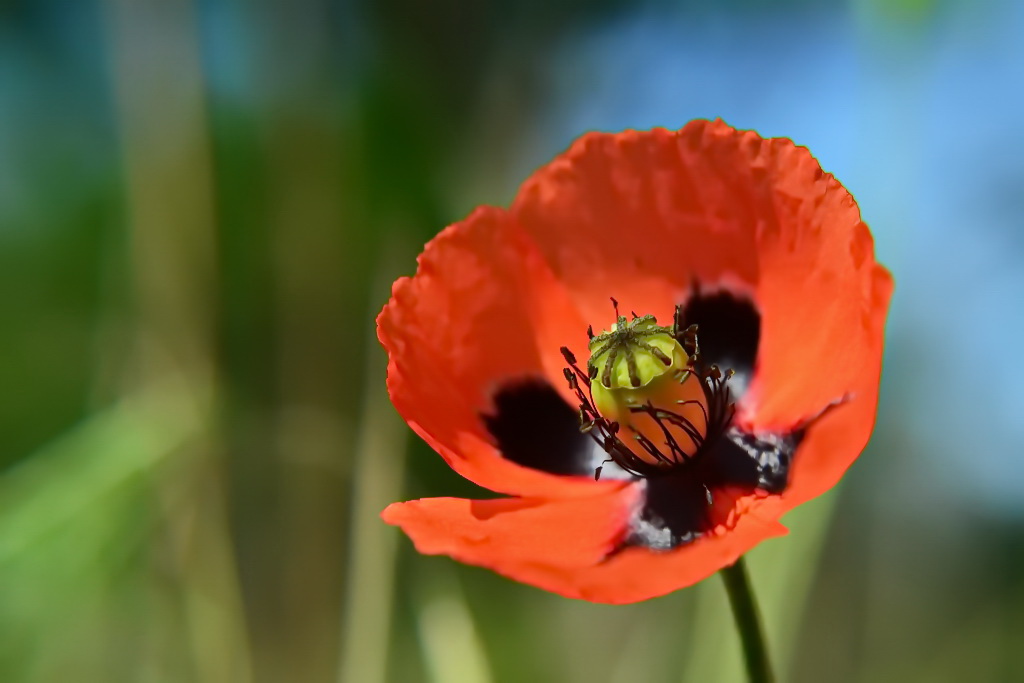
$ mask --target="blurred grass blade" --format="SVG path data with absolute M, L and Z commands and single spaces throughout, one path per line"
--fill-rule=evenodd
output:
M 175 628 L 184 644 L 175 655 L 190 661 L 190 679 L 212 683 L 251 679 L 250 655 L 241 588 L 230 535 L 222 473 L 223 453 L 218 419 L 221 401 L 216 343 L 218 306 L 218 240 L 206 80 L 203 69 L 196 1 L 192 0 L 153 2 L 106 0 L 104 18 L 111 44 L 110 63 L 126 187 L 127 221 L 136 343 L 133 360 L 137 365 L 125 367 L 130 381 L 144 385 L 166 375 L 177 375 L 194 397 L 200 424 L 197 438 L 173 469 L 157 480 L 151 495 L 160 508 L 152 551 L 160 552 L 174 588 L 173 601 L 182 611 Z
M 769 638 L 779 681 L 791 680 L 795 660 L 800 650 L 799 638 L 811 591 L 815 584 L 825 543 L 842 495 L 840 485 L 818 498 L 804 504 L 787 514 L 784 521 L 792 532 L 776 544 L 770 542 L 762 545 L 751 554 L 751 578 L 769 629 Z
M 439 561 L 432 572 L 424 571 L 421 575 L 416 603 L 417 630 L 430 678 L 433 683 L 490 683 L 493 679 L 487 655 L 479 636 L 478 631 L 450 561 Z
M 147 680 L 197 680 L 189 653 L 181 636 L 176 576 L 154 572 L 162 551 L 159 514 L 152 493 L 201 436 L 191 396 L 174 383 L 161 383 L 101 411 L 24 460 L 22 464 L 0 476 L 0 581 L 6 597 L 0 603 L 0 654 L 5 680 L 49 682 L 59 680 L 107 683 L 115 670 L 132 672 L 132 678 L 149 669 Z
M 402 490 L 407 432 L 389 402 L 381 375 L 366 392 L 366 411 L 361 421 L 353 483 L 348 576 L 344 606 L 339 681 L 346 683 L 382 683 L 385 679 L 393 597 L 394 566 L 398 537 L 396 530 L 384 528 L 379 516 L 383 507 L 399 498 Z
M 0 565 L 30 550 L 34 543 L 45 538 L 53 531 L 73 524 L 100 499 L 139 474 L 155 467 L 165 458 L 182 448 L 199 430 L 198 418 L 188 405 L 189 396 L 165 385 L 154 385 L 149 391 L 122 401 L 107 410 L 97 414 L 31 456 L 0 478 Z
M 353 466 L 347 576 L 343 606 L 338 683 L 384 683 L 387 673 L 387 656 L 390 638 L 394 588 L 395 560 L 398 538 L 398 531 L 385 527 L 380 518 L 381 509 L 400 498 L 404 482 L 405 460 L 409 431 L 391 405 L 386 388 L 383 353 L 370 354 L 379 362 L 368 362 L 362 415 L 359 425 Z M 398 269 L 392 264 L 401 262 L 402 246 L 394 247 L 382 258 L 372 290 L 374 296 L 387 291 Z

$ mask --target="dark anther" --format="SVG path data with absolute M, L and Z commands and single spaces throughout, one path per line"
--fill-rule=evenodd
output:
M 592 340 L 595 336 L 592 325 L 588 325 L 587 331 L 588 337 L 588 339 Z
M 699 356 L 700 350 L 698 340 L 698 327 L 695 323 L 680 331 L 678 327 L 675 330 L 675 336 L 689 356 L 694 357 Z M 678 320 L 681 307 L 677 307 L 676 319 Z
M 571 351 L 567 346 L 561 346 L 560 350 L 563 356 L 566 361 L 570 366 L 576 364 L 576 359 L 574 355 Z

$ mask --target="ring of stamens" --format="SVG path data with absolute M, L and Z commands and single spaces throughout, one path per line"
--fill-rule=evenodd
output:
M 604 418 L 595 406 L 591 380 L 601 381 L 607 386 L 611 384 L 610 372 L 618 353 L 626 353 L 629 382 L 636 388 L 640 383 L 635 362 L 631 362 L 631 345 L 637 345 L 668 365 L 672 362 L 662 351 L 643 341 L 642 337 L 664 332 L 664 328 L 637 329 L 637 323 L 655 323 L 654 316 L 634 317 L 633 324 L 627 326 L 625 317 L 617 315 L 617 324 L 612 331 L 595 337 L 589 328 L 592 348 L 597 345 L 588 364 L 588 373 L 583 373 L 573 353 L 566 347 L 560 348 L 568 366 L 564 370 L 564 376 L 579 402 L 578 417 L 581 431 L 595 440 L 609 456 L 595 471 L 595 480 L 600 478 L 604 463 L 613 462 L 634 476 L 651 478 L 675 474 L 698 463 L 707 451 L 707 446 L 724 433 L 731 423 L 735 410 L 727 383 L 733 373 L 731 369 L 723 373 L 716 364 L 705 368 L 699 361 L 699 348 L 696 325 L 682 327 L 681 307 L 677 307 L 672 334 L 689 355 L 687 370 L 698 378 L 705 400 L 676 400 L 680 408 L 697 405 L 703 417 L 705 427 L 703 432 L 688 418 L 673 410 L 647 402 L 628 407 L 631 414 L 643 414 L 650 418 L 664 436 L 664 445 L 659 445 L 642 432 L 635 432 L 632 437 L 646 458 L 622 441 L 620 423 Z M 676 437 L 678 431 L 694 444 L 689 450 L 682 447 Z M 602 377 L 598 380 L 596 360 L 607 354 Z

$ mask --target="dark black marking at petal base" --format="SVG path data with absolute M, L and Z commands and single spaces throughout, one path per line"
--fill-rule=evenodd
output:
M 668 550 L 696 539 L 710 526 L 708 492 L 697 476 L 690 472 L 682 472 L 676 475 L 647 479 L 645 483 L 645 503 L 637 518 L 633 522 L 625 544 L 643 546 L 658 550 Z
M 705 293 L 696 287 L 682 309 L 682 327 L 696 324 L 702 361 L 706 366 L 717 365 L 724 370 L 733 368 L 739 377 L 733 383 L 735 396 L 737 388 L 744 388 L 748 385 L 755 366 L 760 337 L 761 322 L 758 310 L 752 300 L 724 291 Z
M 527 380 L 505 385 L 494 396 L 494 414 L 481 416 L 485 425 L 494 438 L 500 451 L 504 457 L 520 465 L 554 474 L 593 476 L 596 445 L 592 439 L 581 432 L 577 414 L 549 384 L 541 380 Z M 600 458 L 605 458 L 604 451 L 600 449 Z
M 803 430 L 787 434 L 768 433 L 755 435 L 732 428 L 716 443 L 711 455 L 716 480 L 723 484 L 746 486 L 762 489 L 770 493 L 781 493 L 788 486 L 790 467 L 795 453 L 803 436 Z
M 646 546 L 658 550 L 667 550 L 696 539 L 713 526 L 707 496 L 713 496 L 717 489 L 728 486 L 762 490 L 775 494 L 783 492 L 788 485 L 791 465 L 805 432 L 803 428 L 784 434 L 768 433 L 750 434 L 733 427 L 711 444 L 693 469 L 664 477 L 648 479 L 644 506 L 634 523 L 626 544 Z

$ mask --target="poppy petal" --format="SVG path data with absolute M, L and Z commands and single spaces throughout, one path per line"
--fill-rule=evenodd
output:
M 893 287 L 891 275 L 875 262 L 873 241 L 853 197 L 829 174 L 824 173 L 806 148 L 778 143 L 760 157 L 768 157 L 775 172 L 774 219 L 759 229 L 757 246 L 761 266 L 755 294 L 762 318 L 761 340 L 754 382 L 741 407 L 740 420 L 753 430 L 788 430 L 812 420 L 792 462 L 789 487 L 783 494 L 786 510 L 833 487 L 861 452 L 869 438 L 875 420 L 884 336 L 884 324 Z M 834 404 L 819 420 L 813 419 Z
M 382 514 L 383 521 L 400 527 L 413 541 L 418 551 L 425 554 L 447 554 L 463 562 L 495 568 L 523 563 L 537 563 L 565 569 L 584 567 L 599 563 L 621 543 L 640 496 L 639 487 L 621 483 L 613 489 L 594 496 L 563 499 L 511 498 L 472 500 L 453 498 L 431 498 L 390 505 Z
M 533 175 L 522 187 L 511 210 L 524 229 L 534 238 L 560 280 L 565 281 L 588 323 L 608 319 L 607 298 L 614 295 L 627 311 L 635 308 L 667 320 L 694 281 L 717 284 L 726 279 L 737 285 L 756 282 L 759 269 L 753 234 L 759 220 L 759 202 L 772 190 L 736 146 L 746 143 L 739 132 L 721 122 L 693 121 L 677 133 L 661 129 L 610 134 L 593 133 L 582 136 L 569 150 Z
M 751 497 L 725 503 L 751 509 L 733 516 L 731 528 L 718 530 L 676 550 L 661 552 L 639 547 L 619 548 L 639 502 L 641 486 L 625 485 L 615 491 L 596 496 L 559 500 L 512 498 L 485 500 L 434 498 L 392 504 L 381 514 L 385 522 L 401 527 L 422 554 L 444 554 L 465 563 L 485 567 L 518 581 L 531 584 L 571 598 L 611 604 L 625 604 L 653 598 L 699 582 L 731 563 L 762 541 L 787 533 L 787 529 L 775 520 L 761 516 L 756 506 L 761 500 Z
M 738 517 L 735 526 L 726 533 L 706 537 L 671 551 L 659 552 L 644 548 L 630 547 L 609 555 L 600 562 L 571 566 L 552 563 L 543 559 L 535 560 L 504 557 L 498 560 L 488 555 L 474 559 L 456 558 L 463 561 L 488 567 L 513 580 L 541 588 L 566 597 L 610 604 L 626 604 L 661 596 L 705 580 L 718 570 L 735 562 L 739 557 L 767 539 L 785 535 L 787 529 L 776 520 L 761 517 L 753 512 Z
M 851 331 L 848 343 L 855 347 L 844 354 L 837 354 L 836 362 L 844 364 L 843 371 L 836 370 L 836 383 L 843 382 L 847 392 L 838 404 L 808 428 L 793 460 L 789 485 L 782 497 L 786 509 L 790 509 L 825 492 L 835 485 L 860 454 L 868 442 L 876 417 L 885 318 L 893 286 L 892 278 L 882 267 L 876 266 L 874 270 L 874 285 L 869 299 L 871 308 L 868 319 L 860 322 L 863 328 Z M 789 405 L 769 402 L 772 375 L 766 373 L 761 380 L 765 406 L 758 413 L 765 422 L 784 423 L 803 413 L 805 419 L 808 402 L 802 404 L 794 399 Z
M 449 227 L 428 244 L 419 259 L 416 276 L 396 281 L 391 299 L 378 318 L 378 336 L 389 354 L 388 389 L 395 406 L 412 428 L 463 476 L 496 492 L 533 495 L 589 495 L 610 485 L 587 477 L 559 477 L 516 464 L 500 455 L 481 417 L 493 411 L 493 397 L 506 382 L 539 377 L 569 398 L 562 371 L 565 362 L 559 350 L 563 343 L 586 347 L 586 326 L 531 242 L 504 210 L 487 207 L 479 209 L 464 221 Z
M 891 276 L 874 260 L 872 239 L 850 194 L 830 174 L 824 173 L 809 151 L 784 138 L 764 139 L 751 131 L 739 131 L 720 121 L 693 121 L 678 132 L 660 130 L 586 135 L 525 183 L 511 210 L 521 225 L 535 239 L 557 277 L 566 282 L 578 307 L 589 322 L 604 319 L 604 299 L 612 294 L 642 312 L 664 316 L 696 286 L 704 290 L 721 287 L 754 301 L 760 313 L 760 339 L 752 385 L 740 404 L 739 422 L 752 431 L 788 431 L 812 418 L 835 401 L 845 402 L 810 428 L 794 462 L 791 488 L 786 498 L 796 503 L 830 488 L 862 450 L 871 431 L 876 406 L 884 321 L 892 286 Z

